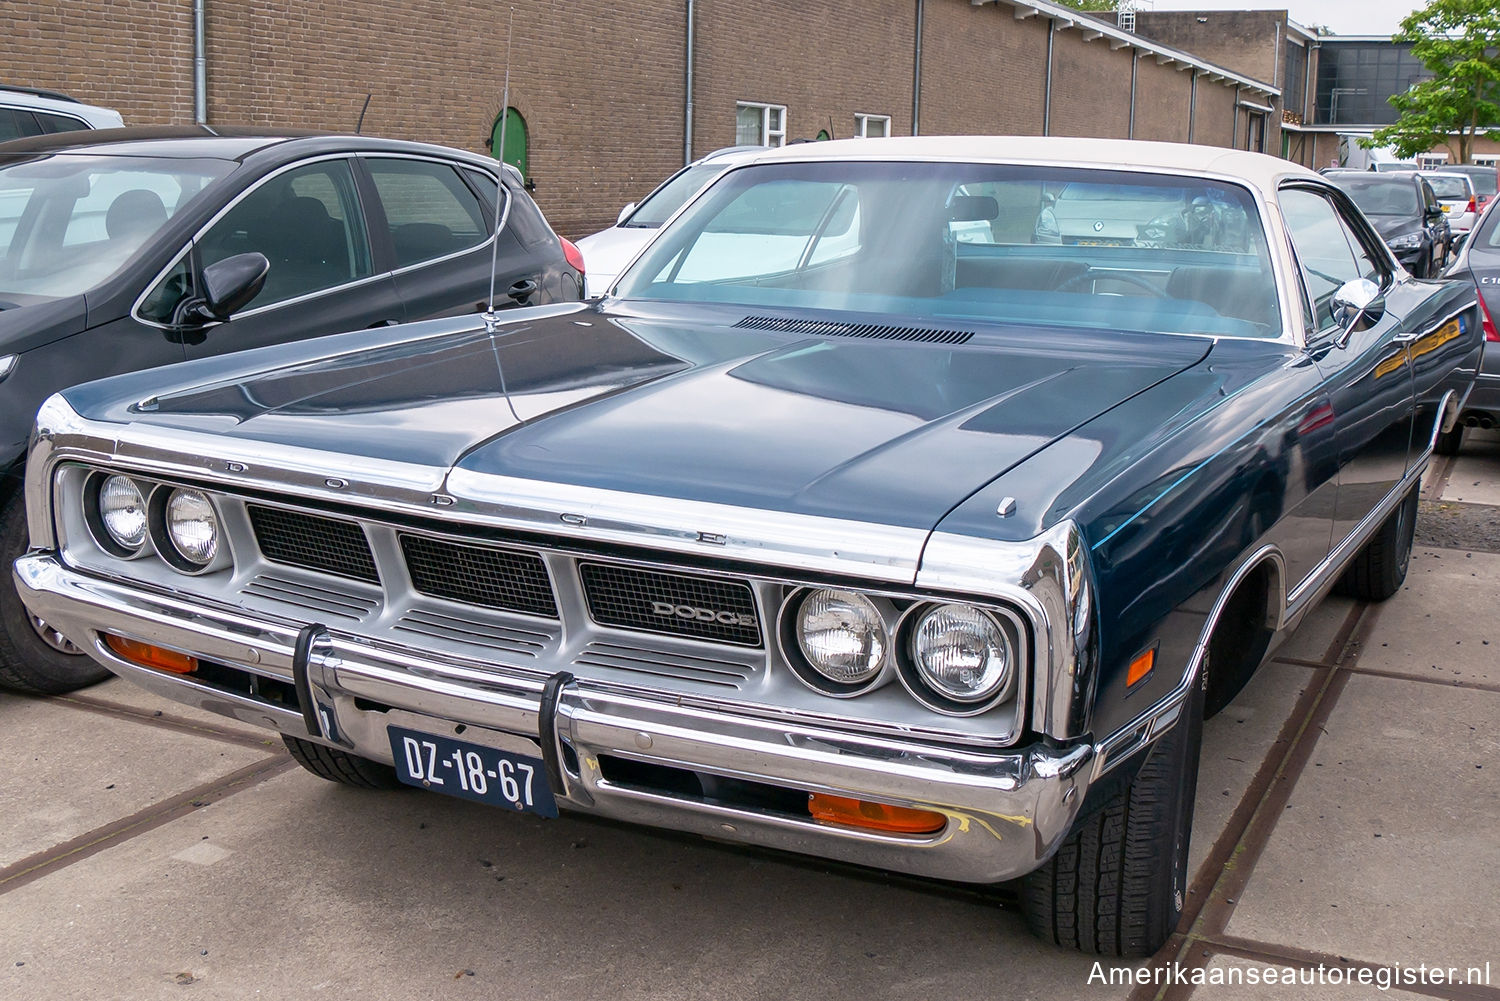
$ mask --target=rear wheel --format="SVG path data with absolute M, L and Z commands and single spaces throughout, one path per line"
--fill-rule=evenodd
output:
M 53 627 L 32 614 L 23 604 L 10 575 L 10 569 L 15 560 L 26 552 L 29 540 L 23 494 L 18 491 L 0 508 L 0 566 L 5 571 L 0 583 L 0 686 L 32 694 L 59 694 L 99 682 L 110 676 L 110 672 L 82 651 Z
M 326 780 L 364 789 L 393 789 L 401 786 L 392 767 L 336 749 L 284 734 L 282 739 L 291 756 L 305 769 L 315 775 Z
M 1438 455 L 1453 456 L 1459 453 L 1464 432 L 1464 425 L 1456 422 L 1454 428 L 1447 432 L 1439 432 L 1434 445 L 1434 450 Z
M 1146 956 L 1158 950 L 1176 927 L 1184 907 L 1188 874 L 1188 851 L 1196 789 L 1208 657 L 1178 722 L 1151 747 L 1137 774 L 1096 811 L 1079 820 L 1050 862 L 1021 880 L 1021 909 L 1033 933 L 1045 940 L 1085 952 L 1116 956 Z
M 1351 562 L 1337 585 L 1337 592 L 1356 599 L 1368 601 L 1383 601 L 1395 594 L 1404 583 L 1412 547 L 1418 507 L 1418 489 L 1414 487 Z

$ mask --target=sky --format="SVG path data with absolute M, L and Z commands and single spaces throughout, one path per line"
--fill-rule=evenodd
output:
M 1325 24 L 1338 34 L 1390 34 L 1397 30 L 1400 20 L 1414 9 L 1426 5 L 1418 0 L 1143 0 L 1141 10 L 1214 10 L 1287 9 L 1293 20 L 1307 26 Z

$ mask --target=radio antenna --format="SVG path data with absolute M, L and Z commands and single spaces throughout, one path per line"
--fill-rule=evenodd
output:
M 504 183 L 504 167 L 505 139 L 509 116 L 509 86 L 511 51 L 513 32 L 514 8 L 510 8 L 507 34 L 506 65 L 502 97 L 501 122 L 498 151 L 492 150 L 499 164 L 496 195 L 488 308 L 484 316 L 487 333 L 494 335 L 498 321 L 495 304 L 495 285 L 498 266 L 498 247 L 501 231 L 510 211 L 510 197 Z M 504 203 L 504 214 L 501 208 L 502 199 Z

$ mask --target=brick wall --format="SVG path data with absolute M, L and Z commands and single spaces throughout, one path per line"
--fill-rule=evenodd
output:
M 1138 65 L 1135 139 L 1187 142 L 1188 138 L 1188 123 L 1191 89 L 1190 71 L 1179 71 L 1176 64 L 1162 65 L 1149 55 L 1141 55 Z
M 927 3 L 923 44 L 921 131 L 925 134 L 990 134 L 1039 135 L 1042 131 L 1045 88 L 1047 26 L 1041 17 L 1017 21 L 1008 7 L 993 5 L 974 7 L 960 0 Z
M 85 0 L 0 0 L 4 39 L 0 47 L 0 82 L 62 91 L 84 102 L 117 109 L 130 124 L 190 123 L 193 119 L 192 0 L 155 0 L 149 3 L 108 3 Z M 100 30 L 101 21 L 108 24 L 108 31 Z
M 1244 147 L 1243 137 L 1236 145 L 1235 124 L 1236 93 L 1233 86 L 1211 83 L 1206 77 L 1199 75 L 1196 88 L 1196 105 L 1193 123 L 1193 140 L 1196 144 Z M 1240 113 L 1239 120 L 1242 137 L 1244 126 L 1244 114 Z M 1191 88 L 1191 70 L 1184 73 Z
M 1095 136 L 1107 138 L 1129 138 L 1131 90 L 1131 53 L 1128 49 L 1110 50 L 1108 41 L 1102 38 L 1086 43 L 1079 28 L 1055 32 L 1052 106 L 1050 134 L 1061 136 Z

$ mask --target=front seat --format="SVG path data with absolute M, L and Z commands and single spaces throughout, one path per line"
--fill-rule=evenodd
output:
M 120 194 L 112 201 L 106 213 L 105 226 L 107 236 L 114 240 L 130 238 L 141 240 L 161 227 L 168 220 L 168 214 L 159 195 L 147 189 L 131 189 Z

